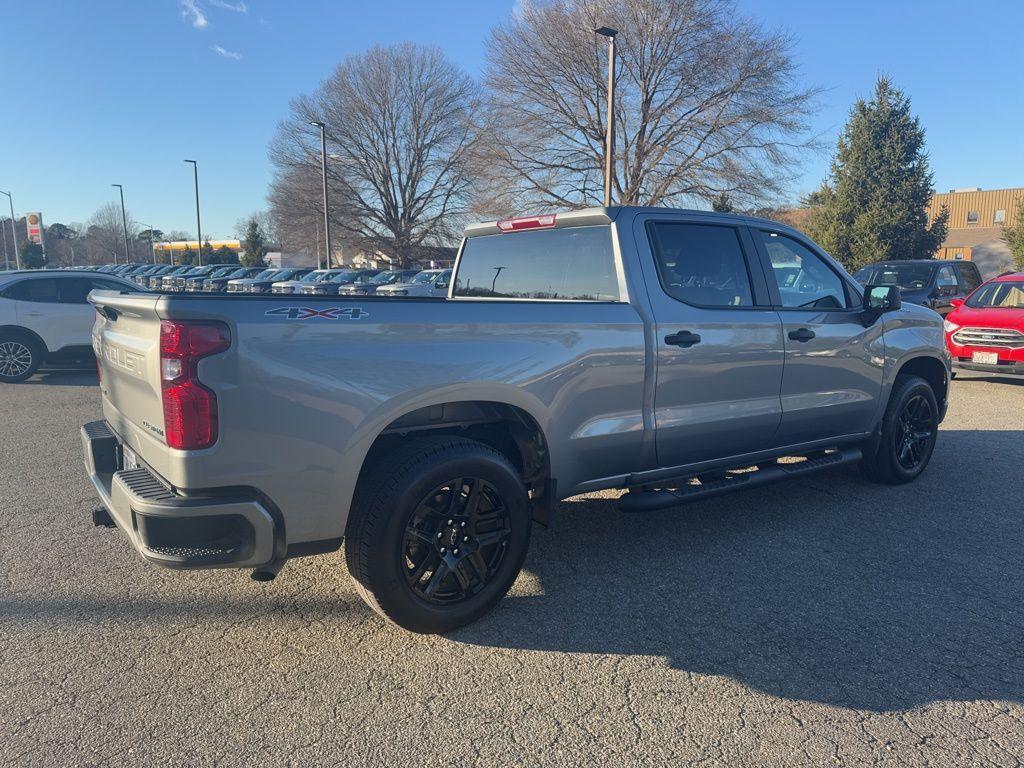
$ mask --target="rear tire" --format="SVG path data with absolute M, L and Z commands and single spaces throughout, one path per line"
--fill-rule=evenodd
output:
M 933 452 L 938 432 L 939 409 L 933 389 L 923 378 L 911 375 L 899 375 L 896 380 L 881 425 L 881 435 L 875 452 L 871 455 L 865 455 L 861 463 L 862 470 L 869 479 L 886 484 L 901 484 L 914 481 L 927 467 Z
M 42 351 L 36 342 L 22 334 L 14 333 L 0 334 L 0 383 L 16 383 L 26 380 L 36 372 L 42 361 Z
M 407 630 L 422 633 L 444 633 L 470 623 L 487 613 L 508 591 L 522 567 L 530 539 L 531 515 L 526 490 L 518 473 L 506 457 L 482 443 L 457 437 L 440 436 L 412 440 L 402 451 L 389 455 L 360 482 L 347 525 L 345 548 L 347 566 L 361 597 L 379 614 Z

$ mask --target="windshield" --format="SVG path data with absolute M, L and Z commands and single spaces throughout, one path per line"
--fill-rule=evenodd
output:
M 921 290 L 927 288 L 930 283 L 933 269 L 933 265 L 908 263 L 900 264 L 871 265 L 860 270 L 855 275 L 855 279 L 862 285 L 896 285 L 902 290 Z
M 266 269 L 251 278 L 255 280 L 261 280 L 269 278 L 274 275 L 278 272 L 278 270 L 272 269 Z
M 995 308 L 1024 309 L 1024 281 L 1008 281 L 985 284 L 969 297 L 965 303 L 970 307 L 983 308 Z
M 299 280 L 299 282 L 306 283 L 316 283 L 329 279 L 333 273 L 326 271 L 321 271 L 317 270 L 307 274 Z
M 409 282 L 413 284 L 422 284 L 428 282 L 440 274 L 438 271 L 423 271 L 414 276 Z
M 211 277 L 219 277 L 230 274 L 233 272 L 237 271 L 237 267 L 231 266 L 227 267 L 222 267 L 215 270 L 211 273 Z
M 354 270 L 344 270 L 331 277 L 325 282 L 342 283 L 350 282 L 355 272 Z
M 384 271 L 373 277 L 369 282 L 375 284 L 388 284 L 394 282 L 399 277 L 399 273 L 388 271 Z

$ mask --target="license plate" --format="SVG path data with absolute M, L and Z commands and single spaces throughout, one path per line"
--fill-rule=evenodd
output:
M 134 451 L 126 446 L 122 446 L 123 460 L 123 470 L 132 470 L 138 468 L 138 461 L 137 456 Z
M 975 351 L 972 355 L 972 362 L 981 364 L 998 365 L 998 353 L 994 352 L 987 352 Z

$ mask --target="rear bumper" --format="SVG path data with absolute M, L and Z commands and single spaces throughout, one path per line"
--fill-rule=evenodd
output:
M 83 426 L 81 432 L 86 470 L 111 518 L 143 558 L 154 564 L 174 569 L 201 569 L 227 567 L 255 567 L 268 564 L 275 559 L 275 528 L 273 519 L 265 507 L 256 500 L 242 495 L 186 496 L 169 489 L 149 468 L 122 470 L 122 449 L 117 437 L 105 421 L 94 421 Z

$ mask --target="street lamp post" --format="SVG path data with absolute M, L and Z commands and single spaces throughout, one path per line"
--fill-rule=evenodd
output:
M 148 224 L 140 224 L 148 228 L 149 236 L 149 240 L 152 260 L 153 264 L 157 264 L 155 253 L 154 242 L 153 244 L 154 229 L 152 225 Z
M 126 217 L 124 201 L 123 188 L 121 184 L 112 184 L 111 186 L 119 188 L 122 213 L 123 233 L 125 250 L 126 264 L 131 263 L 131 257 L 129 245 Z
M 14 266 L 19 269 L 22 268 L 22 254 L 17 253 L 17 232 L 14 231 L 14 200 L 9 194 L 0 189 L 0 195 L 7 195 L 7 204 L 10 204 L 10 241 L 14 248 Z
M 197 161 L 187 159 L 183 161 L 193 165 L 194 173 L 195 196 L 196 206 L 197 233 L 198 239 L 198 250 L 199 266 L 203 265 L 202 256 L 202 242 L 201 229 L 200 210 L 199 193 L 198 176 Z
M 613 171 L 614 145 L 614 116 L 615 94 L 615 42 L 618 31 L 603 25 L 593 31 L 597 34 L 609 39 L 608 80 L 607 123 L 605 145 L 604 192 L 604 206 L 608 208 L 611 204 L 611 195 Z
M 0 222 L 0 237 L 3 241 L 4 253 L 5 270 L 10 270 L 9 263 L 8 249 L 6 239 L 6 234 L 2 227 L 4 226 Z
M 326 264 L 327 268 L 331 268 L 331 258 L 332 254 L 329 221 L 329 204 L 327 174 L 327 159 L 326 146 L 325 123 L 318 121 L 310 121 L 308 124 L 320 128 L 323 202 L 324 214 L 325 236 Z M 318 257 L 318 268 L 321 266 Z

